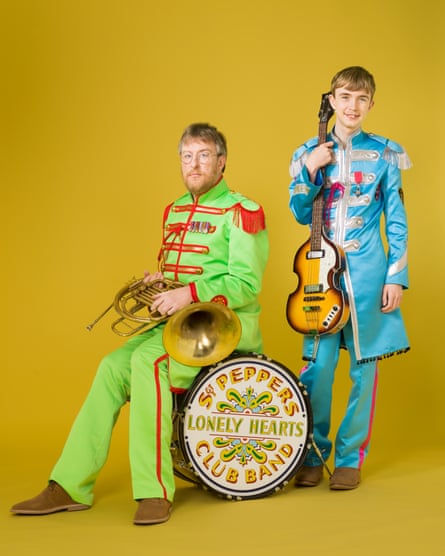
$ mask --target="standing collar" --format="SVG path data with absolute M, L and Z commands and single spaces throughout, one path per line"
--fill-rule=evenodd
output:
M 363 132 L 361 128 L 360 128 L 350 135 L 346 143 L 345 143 L 336 135 L 335 130 L 335 125 L 331 132 L 331 135 L 334 141 L 339 144 L 342 145 L 349 143 L 352 143 L 354 139 L 359 137 L 359 136 L 363 135 Z
M 221 179 L 209 190 L 198 197 L 195 202 L 197 204 L 204 204 L 217 198 L 229 190 L 227 183 L 225 181 L 223 176 L 221 176 Z M 192 195 L 189 193 L 190 197 Z

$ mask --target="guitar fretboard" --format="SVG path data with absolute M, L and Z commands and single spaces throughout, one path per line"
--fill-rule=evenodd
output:
M 320 191 L 313 202 L 312 213 L 311 240 L 311 251 L 321 251 L 321 241 L 323 221 L 323 189 L 326 179 L 325 167 L 321 169 L 322 177 L 322 186 L 320 187 Z M 333 113 L 333 110 L 329 102 L 329 93 L 323 93 L 322 98 L 319 115 L 318 138 L 318 145 L 326 142 L 328 122 Z

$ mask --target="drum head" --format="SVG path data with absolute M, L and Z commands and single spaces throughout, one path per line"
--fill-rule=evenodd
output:
M 230 499 L 244 499 L 262 497 L 278 490 L 286 485 L 301 465 L 310 446 L 312 419 L 307 393 L 294 375 L 284 366 L 263 356 L 249 355 L 230 357 L 212 368 L 201 371 L 185 398 L 180 416 L 179 441 L 186 460 L 193 472 L 206 487 Z

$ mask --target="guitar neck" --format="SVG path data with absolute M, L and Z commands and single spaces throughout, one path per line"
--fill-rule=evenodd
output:
M 325 168 L 321 168 L 322 178 L 322 186 L 320 187 L 320 191 L 313 202 L 312 213 L 311 242 L 311 250 L 315 252 L 321 250 L 321 244 L 323 220 L 323 187 L 326 181 L 326 173 Z M 326 142 L 327 136 L 327 127 L 331 112 L 327 109 L 328 103 L 328 97 L 326 94 L 322 96 L 322 105 L 320 111 L 320 117 L 318 129 L 318 145 Z
M 326 142 L 327 136 L 327 128 L 328 122 L 326 119 L 325 121 L 321 121 L 319 122 L 318 131 L 318 145 L 319 145 Z
M 323 197 L 322 188 L 313 202 L 312 213 L 311 239 L 311 251 L 316 252 L 321 250 L 322 227 L 323 225 L 322 217 L 323 215 L 323 207 L 324 201 Z

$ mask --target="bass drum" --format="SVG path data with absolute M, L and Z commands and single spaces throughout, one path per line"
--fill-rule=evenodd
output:
M 233 355 L 214 366 L 202 369 L 186 394 L 177 397 L 179 407 L 174 423 L 172 450 L 174 471 L 176 476 L 203 486 L 226 498 L 239 500 L 264 497 L 283 488 L 295 474 L 303 462 L 312 440 L 312 416 L 307 393 L 303 386 L 289 369 L 263 355 Z

